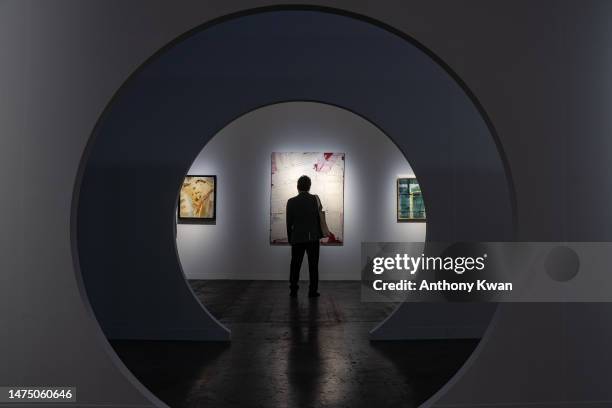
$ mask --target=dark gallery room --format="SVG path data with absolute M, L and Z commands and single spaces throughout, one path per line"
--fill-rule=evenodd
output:
M 84 284 L 94 312 L 117 354 L 136 377 L 170 406 L 244 406 L 258 400 L 262 406 L 348 406 L 421 404 L 441 388 L 469 358 L 495 309 L 491 304 L 412 306 L 395 302 L 363 302 L 361 248 L 363 242 L 421 242 L 486 234 L 501 241 L 512 237 L 511 193 L 497 143 L 478 107 L 452 75 L 411 40 L 355 16 L 317 10 L 272 10 L 236 17 L 202 27 L 170 44 L 142 67 L 124 84 L 98 123 L 83 172 L 78 205 L 78 245 Z M 301 291 L 290 288 L 289 271 L 297 244 L 288 238 L 289 198 L 316 195 L 324 212 L 328 233 L 317 242 L 317 258 L 302 252 Z M 478 213 L 460 191 L 486 190 L 490 200 Z M 318 297 L 312 297 L 310 267 L 318 264 Z M 471 206 L 472 217 L 448 223 L 462 207 Z M 302 193 L 297 183 L 301 175 L 309 178 L 312 187 Z M 115 196 L 126 197 L 120 202 L 104 199 Z M 236 394 L 237 384 L 249 384 Z
M 612 2 L 604 0 L 377 2 L 361 0 L 276 3 L 258 0 L 206 1 L 0 0 L 0 142 L 3 230 L 0 259 L 0 407 L 254 407 L 611 408 L 612 281 L 607 278 L 611 261 L 612 197 L 610 147 L 612 85 Z

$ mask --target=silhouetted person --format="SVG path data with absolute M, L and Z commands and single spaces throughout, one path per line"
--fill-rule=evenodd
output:
M 286 220 L 288 241 L 291 245 L 290 286 L 290 295 L 293 297 L 297 296 L 299 276 L 304 254 L 308 255 L 309 276 L 310 282 L 309 297 L 318 297 L 318 267 L 320 240 L 323 236 L 319 217 L 320 203 L 316 196 L 309 193 L 311 182 L 310 178 L 302 175 L 297 182 L 298 195 L 288 200 L 286 208 Z

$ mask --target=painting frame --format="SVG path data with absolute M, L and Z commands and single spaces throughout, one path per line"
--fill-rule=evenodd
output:
M 188 174 L 184 176 L 183 181 L 179 190 L 179 193 L 177 209 L 177 221 L 180 223 L 203 224 L 215 224 L 217 217 L 217 175 Z M 203 178 L 212 179 L 213 184 L 213 188 L 212 192 L 213 196 L 212 208 L 213 206 L 212 216 L 208 217 L 186 217 L 181 215 L 181 207 L 180 203 L 181 199 L 181 194 L 186 178 Z
M 279 238 L 274 233 L 275 220 L 282 214 L 282 227 L 284 231 L 284 206 L 288 199 L 298 194 L 296 183 L 300 175 L 308 175 L 313 182 L 313 188 L 309 193 L 320 195 L 330 230 L 335 233 L 320 240 L 321 246 L 344 246 L 344 216 L 346 173 L 346 152 L 320 151 L 272 151 L 271 155 L 270 212 L 270 225 L 269 244 L 273 246 L 291 245 L 284 237 Z M 274 205 L 276 193 L 275 174 L 276 169 L 275 158 L 282 156 L 299 156 L 303 158 L 307 156 L 318 156 L 317 165 L 321 165 L 317 171 L 314 160 L 308 170 L 304 169 L 291 180 L 290 187 L 292 193 L 283 198 L 281 211 L 274 211 Z M 336 173 L 335 175 L 340 181 L 333 190 L 338 195 L 338 200 L 333 201 L 338 205 L 332 205 L 325 197 L 330 190 L 320 191 L 316 175 L 311 173 L 314 166 L 315 172 L 325 173 L 321 168 L 327 168 L 327 164 L 335 168 L 329 173 Z M 328 187 L 335 183 L 324 184 Z M 341 164 L 338 168 L 333 163 Z
M 396 178 L 396 221 L 399 223 L 423 223 L 427 222 L 426 208 L 424 202 L 425 201 L 419 184 L 417 178 L 413 176 L 400 176 Z M 400 192 L 400 182 L 403 180 L 413 180 L 418 187 L 419 185 L 419 191 L 421 198 L 423 202 L 423 208 L 424 218 L 402 217 L 401 214 L 400 202 L 402 196 L 406 196 L 406 194 Z M 409 192 L 408 196 L 411 194 Z

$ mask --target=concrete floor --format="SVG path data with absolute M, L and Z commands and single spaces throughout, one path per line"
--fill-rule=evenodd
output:
M 459 368 L 477 344 L 476 340 L 414 341 L 372 342 L 368 341 L 368 331 L 389 314 L 397 305 L 386 303 L 364 303 L 360 301 L 360 282 L 321 281 L 320 286 L 321 297 L 313 300 L 306 298 L 307 284 L 302 282 L 299 299 L 293 301 L 288 297 L 288 283 L 277 281 L 190 281 L 194 290 L 209 310 L 232 330 L 232 344 L 197 342 L 113 341 L 113 346 L 128 368 L 155 394 L 173 408 L 188 407 L 416 407 L 441 387 Z

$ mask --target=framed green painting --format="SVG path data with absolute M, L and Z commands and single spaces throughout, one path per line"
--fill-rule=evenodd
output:
M 397 222 L 426 222 L 426 213 L 424 201 L 421 189 L 416 178 L 412 177 L 399 177 L 397 180 Z

